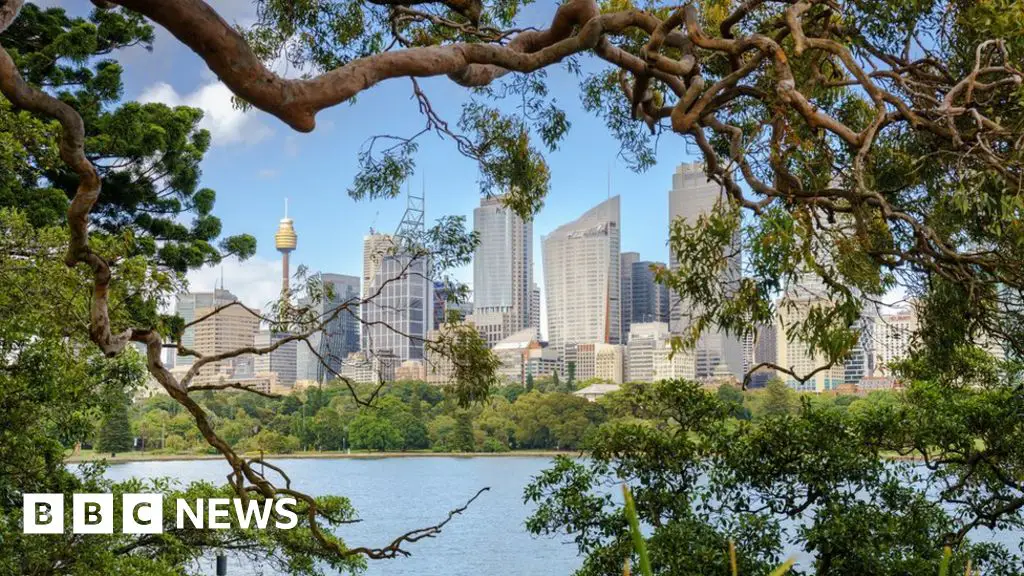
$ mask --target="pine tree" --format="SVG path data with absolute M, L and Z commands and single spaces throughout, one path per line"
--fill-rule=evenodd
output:
M 533 390 L 534 388 L 534 381 L 532 373 L 528 373 L 526 379 L 526 391 L 529 392 Z
M 129 451 L 133 446 L 133 438 L 130 427 L 127 401 L 115 403 L 105 417 L 102 424 L 96 446 L 97 451 L 115 453 Z
M 467 411 L 463 411 L 458 414 L 456 420 L 456 426 L 454 432 L 454 446 L 458 451 L 467 452 L 475 452 L 475 441 L 472 422 L 472 415 Z

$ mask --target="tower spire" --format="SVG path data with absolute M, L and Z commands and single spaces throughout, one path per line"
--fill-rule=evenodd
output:
M 297 246 L 297 235 L 294 229 L 293 220 L 289 218 L 287 214 L 288 206 L 288 199 L 285 197 L 285 216 L 280 220 L 278 229 L 274 237 L 276 249 L 282 254 L 282 295 L 287 298 L 289 291 L 289 253 L 295 250 Z

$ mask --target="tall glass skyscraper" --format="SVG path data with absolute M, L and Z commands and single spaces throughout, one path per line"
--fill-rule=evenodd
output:
M 422 360 L 424 341 L 433 321 L 433 285 L 427 259 L 422 257 L 416 258 L 400 252 L 400 240 L 390 235 L 374 234 L 366 237 L 364 244 L 364 298 L 371 298 L 362 308 L 361 313 L 365 325 L 362 333 L 361 348 L 368 358 L 384 355 L 396 358 L 399 362 L 407 360 Z
M 531 308 L 533 277 L 532 222 L 524 220 L 503 204 L 499 196 L 481 199 L 480 206 L 474 209 L 473 218 L 474 231 L 479 235 L 479 243 L 474 254 L 473 267 L 473 307 L 474 315 L 496 313 L 508 314 L 508 334 L 503 334 L 499 340 L 530 326 L 532 312 Z
M 547 314 L 548 338 L 551 346 L 561 353 L 566 344 L 620 343 L 621 330 L 620 291 L 620 198 L 615 196 L 591 209 L 574 221 L 561 226 L 542 238 L 543 264 Z
M 325 330 L 313 334 L 309 339 L 309 346 L 300 342 L 297 348 L 297 380 L 324 382 L 334 378 L 341 372 L 343 361 L 349 353 L 356 352 L 360 349 L 360 327 L 358 302 L 360 298 L 360 279 L 354 276 L 324 273 L 317 276 L 325 287 L 330 286 L 330 297 L 322 299 L 316 306 L 316 312 L 318 316 L 328 315 L 347 302 L 351 306 L 339 314 L 325 326 Z M 309 304 L 309 300 L 305 298 L 300 300 L 300 304 L 304 306 Z

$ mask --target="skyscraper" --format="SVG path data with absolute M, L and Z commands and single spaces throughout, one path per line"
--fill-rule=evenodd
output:
M 299 344 L 295 339 L 284 343 L 269 353 L 255 356 L 253 362 L 255 374 L 263 374 L 272 373 L 276 374 L 276 380 L 279 384 L 289 387 L 294 386 L 296 379 L 297 352 Z M 253 344 L 258 348 L 268 347 L 288 337 L 290 333 L 268 330 L 261 330 L 256 333 Z
M 540 340 L 541 336 L 541 295 L 539 286 L 534 282 L 531 289 L 530 322 L 529 326 L 534 328 L 534 332 L 536 340 Z
M 191 323 L 198 317 L 196 311 L 200 309 L 212 310 L 239 300 L 236 296 L 229 291 L 218 287 L 212 292 L 183 293 L 176 296 L 176 314 L 182 318 L 185 324 Z M 184 329 L 181 341 L 183 346 L 190 349 L 195 349 L 195 326 Z M 174 361 L 174 366 L 189 366 L 194 362 L 195 358 L 191 356 L 175 356 Z
M 341 373 L 343 362 L 347 355 L 360 350 L 360 330 L 358 301 L 360 297 L 360 279 L 356 276 L 322 273 L 317 276 L 327 290 L 329 286 L 329 295 L 315 304 L 317 316 L 322 318 L 330 315 L 345 303 L 349 303 L 349 308 L 343 310 L 327 323 L 322 331 L 314 333 L 309 339 L 309 346 L 301 342 L 297 349 L 297 380 L 323 382 L 331 380 Z M 300 299 L 300 305 L 306 306 L 310 304 L 308 298 Z
M 576 220 L 561 226 L 542 239 L 545 292 L 547 304 L 548 338 L 551 346 L 561 352 L 567 343 L 605 343 L 618 344 L 620 337 L 620 199 L 615 196 L 590 209 Z
M 254 313 L 240 306 L 231 306 L 213 314 L 214 308 L 196 308 L 195 318 L 207 317 L 195 325 L 194 350 L 200 354 L 210 356 L 254 345 L 255 338 L 259 325 L 258 311 Z M 253 372 L 253 356 L 248 354 L 208 364 L 199 371 L 194 382 L 210 382 L 225 378 L 250 378 Z
M 839 363 L 825 369 L 820 369 L 827 365 L 826 358 L 814 350 L 810 344 L 797 337 L 790 338 L 787 334 L 787 328 L 805 320 L 814 307 L 821 307 L 830 305 L 827 300 L 812 297 L 794 298 L 786 296 L 778 306 L 778 312 L 776 322 L 776 364 L 807 380 L 802 382 L 790 375 L 782 373 L 778 374 L 789 386 L 797 390 L 822 392 L 834 390 L 844 383 L 846 375 L 844 366 Z
M 479 235 L 479 243 L 474 254 L 473 267 L 474 315 L 501 313 L 510 315 L 508 321 L 501 323 L 508 327 L 508 333 L 502 334 L 499 340 L 530 326 L 533 277 L 532 222 L 524 220 L 502 203 L 501 197 L 482 198 L 479 207 L 474 209 L 473 217 L 474 231 Z
M 369 279 L 363 290 L 365 298 L 369 299 L 362 307 L 363 331 L 361 349 L 370 358 L 379 353 L 389 353 L 401 361 L 423 358 L 423 342 L 433 318 L 433 283 L 427 277 L 428 269 L 426 260 L 421 257 L 415 258 L 409 254 L 382 252 L 378 249 L 383 246 L 394 246 L 392 235 L 373 235 L 366 238 L 364 246 L 364 263 L 369 263 L 368 272 L 364 272 L 364 277 Z
M 701 163 L 680 164 L 673 176 L 673 186 L 669 193 L 669 207 L 670 223 L 680 219 L 690 224 L 695 224 L 700 216 L 709 214 L 724 197 L 724 193 L 720 185 L 708 180 Z M 719 364 L 723 364 L 736 379 L 743 379 L 744 354 L 742 341 L 736 336 L 727 334 L 712 326 L 701 335 L 695 349 L 696 375 L 698 379 L 711 378 Z M 700 312 L 693 303 L 681 300 L 678 294 L 673 292 L 670 296 L 670 330 L 677 335 L 687 331 Z M 741 275 L 740 241 L 738 232 L 730 246 L 725 246 L 723 257 L 728 261 L 720 279 L 726 294 L 735 289 Z M 674 251 L 670 250 L 670 268 L 675 271 L 679 265 Z
M 655 281 L 655 268 L 665 266 L 663 262 L 639 261 L 631 263 L 631 301 L 623 300 L 623 306 L 630 306 L 632 310 L 632 322 L 662 322 L 667 324 L 669 320 L 669 292 L 666 286 Z
M 364 324 L 361 349 L 369 360 L 380 354 L 389 354 L 400 363 L 409 360 L 422 360 L 425 339 L 433 320 L 433 286 L 428 258 L 412 250 L 421 242 L 424 229 L 423 197 L 410 195 L 405 215 L 394 235 L 371 234 L 364 241 L 364 299 L 369 299 L 362 307 L 361 313 Z
M 287 211 L 287 198 L 285 201 L 285 216 L 280 220 L 279 227 L 275 235 L 275 247 L 282 255 L 282 295 L 287 295 L 289 292 L 289 281 L 290 277 L 289 260 L 289 254 L 297 248 L 297 236 L 294 229 L 292 219 L 288 218 Z
M 620 256 L 620 329 L 621 333 L 620 342 L 627 342 L 631 325 L 633 321 L 633 264 L 639 261 L 640 257 L 639 253 L 635 252 L 623 252 Z

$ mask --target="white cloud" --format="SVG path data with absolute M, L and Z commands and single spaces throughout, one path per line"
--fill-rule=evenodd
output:
M 270 128 L 261 122 L 254 111 L 244 112 L 233 107 L 231 100 L 232 94 L 224 84 L 218 81 L 203 84 L 193 92 L 188 94 L 181 95 L 170 85 L 164 82 L 159 82 L 147 88 L 139 98 L 140 103 L 157 102 L 173 106 L 183 105 L 202 109 L 205 114 L 200 126 L 210 131 L 213 145 L 231 144 L 242 142 L 251 144 L 268 137 L 271 133 Z
M 274 169 L 265 168 L 258 171 L 257 176 L 261 179 L 271 179 L 276 178 L 279 174 L 279 170 Z
M 268 303 L 275 301 L 281 294 L 281 260 L 271 260 L 255 256 L 241 263 L 236 258 L 227 258 L 219 266 L 210 266 L 188 272 L 189 291 L 194 292 L 212 291 L 216 287 L 220 287 L 222 274 L 225 288 L 230 291 L 248 306 L 261 309 L 267 308 Z

